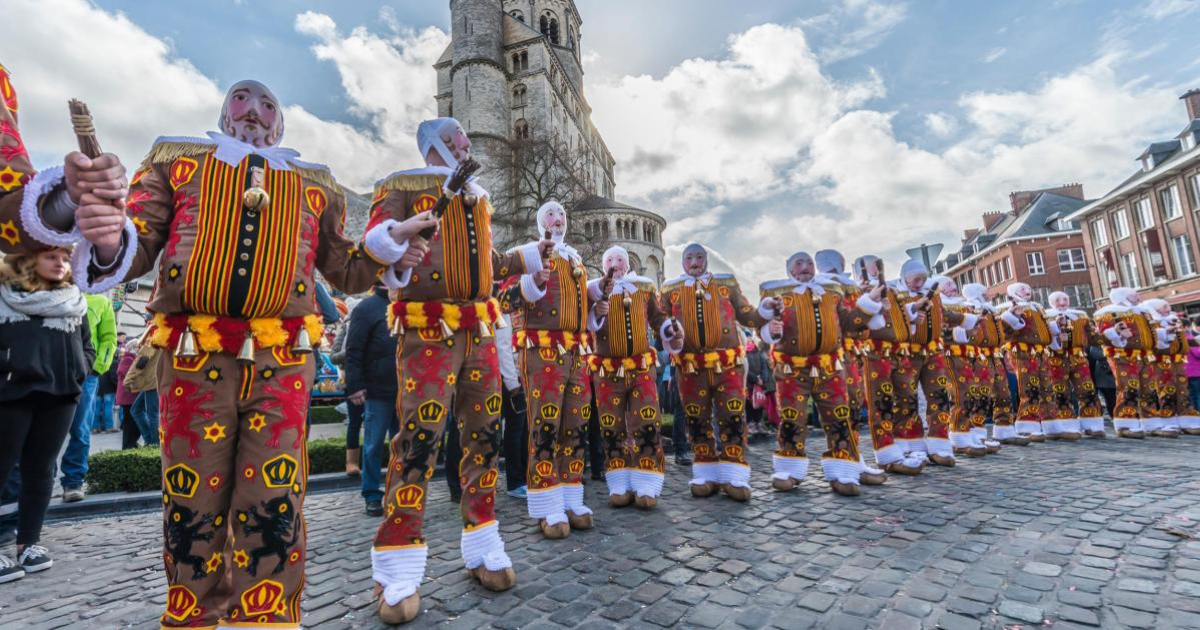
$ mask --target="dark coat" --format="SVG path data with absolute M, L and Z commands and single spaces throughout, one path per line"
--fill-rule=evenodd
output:
M 1115 389 L 1116 385 L 1114 376 L 1112 372 L 1111 368 L 1100 347 L 1092 345 L 1088 349 L 1088 356 L 1094 382 L 1096 389 Z
M 360 302 L 351 313 L 345 347 L 344 369 L 347 395 L 366 390 L 368 399 L 385 400 L 394 400 L 398 393 L 398 380 L 396 368 L 397 339 L 391 335 L 387 321 L 387 310 L 390 304 L 386 289 L 376 289 L 373 295 Z
M 0 402 L 15 401 L 37 392 L 66 397 L 79 397 L 84 379 L 91 373 L 96 354 L 91 342 L 89 324 L 86 315 L 80 325 L 71 333 L 44 327 L 43 318 L 33 317 L 26 321 L 0 324 Z
M 775 391 L 776 387 L 773 371 L 770 364 L 770 360 L 765 353 L 759 350 L 756 345 L 756 349 L 746 354 L 747 370 L 747 383 L 748 389 L 752 389 L 755 384 L 761 379 L 764 392 L 771 393 Z

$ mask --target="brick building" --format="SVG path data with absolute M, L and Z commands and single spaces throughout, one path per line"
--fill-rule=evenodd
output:
M 1083 238 L 1078 224 L 1067 220 L 1068 216 L 1086 205 L 1081 184 L 1070 184 L 1055 188 L 1010 193 L 1010 208 L 1006 211 L 984 213 L 982 227 L 966 230 L 961 248 L 944 256 L 934 267 L 934 272 L 953 278 L 959 286 L 976 281 L 988 287 L 987 296 L 994 304 L 1007 300 L 1006 288 L 1014 282 L 1027 282 L 1034 290 L 1036 299 L 1044 303 L 1051 292 L 1061 290 L 1068 292 L 1073 306 L 1090 309 L 1093 305 L 1093 295 L 1087 270 Z
M 1200 153 L 1196 146 L 1200 137 L 1200 90 L 1192 90 L 1179 97 L 1184 101 L 1188 120 L 1187 126 L 1172 140 L 1151 143 L 1138 158 L 1139 170 L 1107 194 L 1079 209 L 1069 217 L 1083 226 L 1092 285 L 1096 295 L 1104 298 L 1112 287 L 1126 286 L 1144 289 L 1144 297 L 1162 297 L 1190 315 L 1200 314 L 1200 278 L 1197 274 L 1197 244 L 1200 240 Z

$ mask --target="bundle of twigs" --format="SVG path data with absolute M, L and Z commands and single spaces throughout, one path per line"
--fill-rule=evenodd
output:
M 80 151 L 91 160 L 101 156 L 102 151 L 95 134 L 92 116 L 86 103 L 72 98 L 69 102 L 69 108 L 73 129 L 77 139 Z

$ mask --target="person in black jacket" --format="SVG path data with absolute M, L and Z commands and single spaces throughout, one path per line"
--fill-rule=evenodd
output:
M 396 406 L 398 388 L 396 367 L 397 339 L 390 334 L 387 317 L 390 302 L 386 288 L 377 283 L 372 295 L 358 304 L 351 314 L 345 348 L 346 389 L 350 403 L 364 405 L 363 423 L 364 429 L 361 478 L 366 514 L 379 517 L 383 514 L 382 501 L 383 497 L 381 468 L 385 461 L 385 437 L 390 438 L 398 429 Z
M 0 420 L 0 479 L 6 479 L 15 464 L 19 463 L 22 477 L 19 504 L 16 562 L 0 553 L 0 583 L 9 582 L 51 567 L 53 562 L 46 548 L 38 544 L 52 489 L 55 462 L 71 424 L 84 379 L 89 373 L 95 357 L 86 316 L 86 301 L 70 278 L 70 250 L 63 248 L 48 248 L 35 253 L 11 254 L 0 265 L 0 406 L 5 410 Z

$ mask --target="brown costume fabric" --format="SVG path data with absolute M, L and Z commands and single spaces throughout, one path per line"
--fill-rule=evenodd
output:
M 529 451 L 528 486 L 531 491 L 544 490 L 559 485 L 577 485 L 581 483 L 584 464 L 581 444 L 590 413 L 591 392 L 585 360 L 576 352 L 561 354 L 554 348 L 520 348 L 519 353 L 519 366 L 528 397 L 528 447 Z
M 1117 421 L 1155 418 L 1159 415 L 1158 404 L 1158 394 L 1154 386 L 1155 370 L 1153 359 L 1157 341 L 1153 326 L 1145 314 L 1132 310 L 1121 313 L 1107 313 L 1096 317 L 1097 338 L 1103 345 L 1116 381 L 1117 397 L 1113 413 L 1114 425 L 1119 431 L 1122 427 Z M 1123 349 L 1116 347 L 1104 332 L 1115 327 L 1118 322 L 1124 322 L 1133 333 Z
M 655 368 L 651 367 L 645 370 L 627 370 L 625 376 L 618 377 L 610 371 L 605 377 L 595 376 L 596 404 L 607 463 L 605 471 L 612 472 L 627 468 L 658 473 L 665 473 L 665 457 L 661 442 L 661 420 Z

